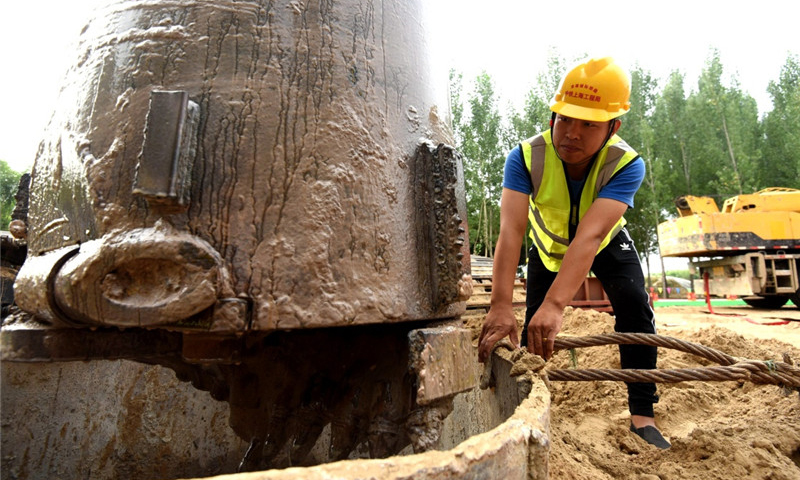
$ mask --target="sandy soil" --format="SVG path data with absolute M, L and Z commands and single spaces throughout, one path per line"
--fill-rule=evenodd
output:
M 624 384 L 613 382 L 551 382 L 552 399 L 550 477 L 554 479 L 634 479 L 641 480 L 704 479 L 800 479 L 800 395 L 796 392 L 787 395 L 776 385 L 757 385 L 748 381 L 659 383 L 660 402 L 655 405 L 657 424 L 673 446 L 665 452 L 652 447 L 628 431 L 629 419 Z M 759 311 L 744 306 L 720 308 L 716 306 L 710 315 L 705 307 L 668 307 L 655 309 L 658 334 L 707 346 L 739 358 L 782 361 L 784 353 L 789 353 L 796 363 L 800 363 L 800 310 L 791 305 L 775 311 Z M 613 332 L 613 316 L 593 311 L 567 308 L 562 335 L 583 336 Z M 619 368 L 617 346 L 577 349 L 578 368 Z M 658 367 L 662 369 L 713 366 L 717 364 L 696 356 L 669 349 L 659 349 Z M 569 352 L 557 352 L 549 368 L 570 368 Z

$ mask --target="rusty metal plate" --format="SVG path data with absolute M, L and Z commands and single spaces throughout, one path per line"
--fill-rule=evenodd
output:
M 410 360 L 411 366 L 417 375 L 417 404 L 426 405 L 438 399 L 450 396 L 471 389 L 477 385 L 475 364 L 477 360 L 471 340 L 471 332 L 466 329 L 449 326 L 413 330 L 409 332 Z
M 128 359 L 147 360 L 175 354 L 182 350 L 182 334 L 173 332 L 130 329 L 123 331 L 116 329 L 48 329 L 28 328 L 10 329 L 4 328 L 0 333 L 0 357 L 2 361 L 33 362 L 74 361 Z

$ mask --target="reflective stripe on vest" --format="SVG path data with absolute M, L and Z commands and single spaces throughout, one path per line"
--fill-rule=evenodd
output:
M 521 143 L 522 154 L 527 168 L 530 174 L 533 188 L 530 198 L 529 217 L 531 228 L 530 236 L 535 244 L 543 263 L 550 270 L 557 273 L 570 241 L 569 232 L 570 221 L 577 225 L 597 197 L 600 190 L 610 181 L 614 174 L 639 156 L 638 154 L 617 135 L 613 135 L 597 155 L 587 175 L 578 205 L 572 205 L 565 170 L 553 147 L 550 132 L 546 131 Z M 598 252 L 607 246 L 612 238 L 623 228 L 626 222 L 623 216 L 601 242 Z

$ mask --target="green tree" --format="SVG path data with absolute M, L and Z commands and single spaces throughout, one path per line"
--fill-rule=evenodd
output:
M 760 161 L 759 173 L 761 188 L 770 187 L 779 187 L 800 188 L 800 58 L 796 55 L 789 55 L 781 70 L 778 81 L 769 81 L 767 90 L 771 97 L 773 110 L 766 114 L 763 120 L 764 139 L 763 156 Z
M 660 190 L 657 194 L 657 200 L 662 208 L 673 209 L 668 205 L 675 197 L 694 193 L 692 181 L 692 164 L 688 148 L 691 125 L 688 120 L 687 103 L 684 87 L 684 77 L 679 71 L 673 71 L 668 78 L 661 94 L 657 99 L 651 121 L 653 126 L 654 138 L 652 159 L 654 175 L 659 179 Z
M 628 221 L 628 230 L 637 246 L 639 254 L 646 263 L 649 280 L 650 274 L 649 255 L 658 252 L 657 226 L 661 219 L 657 198 L 659 183 L 653 167 L 654 143 L 654 133 L 651 120 L 656 101 L 658 84 L 651 73 L 636 66 L 631 72 L 632 87 L 630 112 L 622 118 L 622 127 L 619 133 L 642 157 L 646 166 L 646 176 L 635 198 L 635 208 L 628 211 L 625 216 Z
M 732 84 L 725 88 L 724 95 L 722 99 L 723 106 L 720 113 L 720 122 L 722 126 L 722 137 L 729 162 L 733 170 L 731 180 L 725 181 L 724 173 L 726 169 L 721 169 L 719 177 L 722 185 L 728 185 L 737 180 L 735 193 L 748 193 L 759 189 L 758 170 L 758 163 L 761 157 L 761 126 L 759 122 L 757 104 L 754 98 L 742 91 L 738 80 L 734 78 Z
M 10 167 L 6 161 L 0 160 L 0 230 L 7 230 L 11 220 L 11 216 L 16 204 L 15 195 L 20 181 L 21 173 L 15 171 Z
M 760 156 L 757 139 L 760 131 L 756 101 L 741 90 L 735 78 L 730 88 L 722 83 L 723 68 L 718 51 L 713 50 L 699 78 L 697 92 L 691 95 L 688 101 L 687 113 L 692 124 L 689 146 L 692 159 L 699 168 L 694 169 L 693 184 L 698 187 L 701 194 L 713 195 L 720 199 L 752 189 L 758 183 L 754 180 L 756 170 L 755 161 Z
M 687 115 L 691 126 L 688 145 L 693 165 L 691 182 L 699 194 L 705 195 L 726 196 L 740 189 L 740 178 L 736 168 L 728 168 L 721 179 L 719 177 L 721 166 L 730 164 L 726 151 L 722 128 L 724 88 L 722 84 L 723 67 L 717 52 L 712 52 L 712 56 L 707 62 L 698 79 L 698 90 L 689 96 L 687 104 Z
M 470 241 L 474 253 L 491 256 L 499 230 L 499 206 L 505 154 L 502 144 L 503 132 L 502 119 L 497 106 L 497 98 L 491 76 L 484 72 L 475 79 L 473 90 L 464 104 L 462 97 L 461 75 L 451 71 L 450 78 L 450 91 L 453 128 L 457 146 L 464 159 L 464 166 Z
M 464 121 L 463 88 L 463 75 L 452 68 L 449 73 L 449 97 L 450 123 L 452 127 L 455 140 L 459 147 L 466 141 L 465 135 L 471 133 L 465 128 Z

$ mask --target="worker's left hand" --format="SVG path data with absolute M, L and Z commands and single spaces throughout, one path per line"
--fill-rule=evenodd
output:
M 527 347 L 529 352 L 536 354 L 547 360 L 552 356 L 554 349 L 554 344 L 555 338 L 562 326 L 563 320 L 563 309 L 545 300 L 530 321 L 527 330 Z

